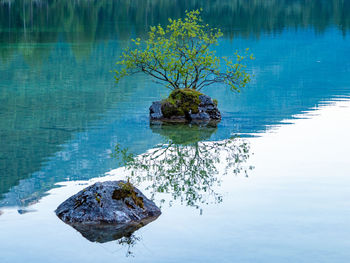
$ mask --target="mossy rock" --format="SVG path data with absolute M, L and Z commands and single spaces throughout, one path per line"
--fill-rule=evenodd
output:
M 62 203 L 56 210 L 56 214 L 60 219 L 69 224 L 88 224 L 92 225 L 107 224 L 113 224 L 121 226 L 127 226 L 140 223 L 144 220 L 147 220 L 160 215 L 160 209 L 150 200 L 128 181 L 108 181 L 104 182 L 98 182 L 93 185 L 89 186 L 83 190 L 72 196 Z
M 151 121 L 172 122 L 189 122 L 193 123 L 202 122 L 219 122 L 221 119 L 221 114 L 217 107 L 217 100 L 214 100 L 208 96 L 196 90 L 190 89 L 176 89 L 171 92 L 168 98 L 161 101 L 153 102 L 149 109 L 150 111 L 150 117 Z
M 177 89 L 173 90 L 167 99 L 162 101 L 162 112 L 165 118 L 178 117 L 185 116 L 185 117 L 192 113 L 195 114 L 199 113 L 199 106 L 201 102 L 199 96 L 204 94 L 192 89 Z
M 113 199 L 120 200 L 124 200 L 124 201 L 128 207 L 133 208 L 135 207 L 129 203 L 126 199 L 126 198 L 130 198 L 132 199 L 134 204 L 139 207 L 143 209 L 144 207 L 143 197 L 138 195 L 131 183 L 130 184 L 129 179 L 126 183 L 122 182 L 119 183 L 120 188 L 115 190 L 114 191 L 112 197 Z

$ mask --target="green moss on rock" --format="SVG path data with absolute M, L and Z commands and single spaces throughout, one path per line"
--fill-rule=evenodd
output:
M 178 117 L 186 116 L 190 113 L 195 114 L 199 112 L 198 108 L 201 102 L 199 96 L 204 94 L 192 89 L 177 89 L 172 91 L 167 99 L 162 101 L 162 112 L 165 118 Z
M 101 202 L 101 195 L 97 193 L 95 193 L 95 198 L 99 205 Z
M 133 185 L 128 181 L 125 183 L 119 183 L 120 189 L 118 189 L 114 190 L 112 197 L 112 199 L 120 200 L 124 200 L 126 198 L 130 198 L 133 200 L 135 205 L 141 207 L 139 208 L 144 208 L 144 204 L 143 199 L 140 195 L 139 197 L 137 193 L 134 189 Z M 126 205 L 131 208 L 134 208 L 129 202 L 125 201 Z

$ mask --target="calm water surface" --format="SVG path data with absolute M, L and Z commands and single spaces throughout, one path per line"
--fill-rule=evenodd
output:
M 350 2 L 337 0 L 323 1 L 180 1 L 32 1 L 0 1 L 0 262 L 94 262 L 99 261 L 116 262 L 349 262 L 350 210 L 349 154 L 350 88 Z M 203 7 L 203 17 L 209 24 L 222 28 L 225 33 L 217 50 L 219 55 L 232 56 L 234 51 L 249 47 L 257 59 L 247 66 L 254 78 L 249 86 L 239 94 L 232 94 L 219 85 L 205 92 L 218 99 L 223 118 L 217 128 L 201 128 L 151 127 L 148 121 L 148 108 L 152 101 L 166 96 L 168 92 L 141 75 L 126 79 L 116 88 L 111 71 L 122 49 L 127 46 L 131 37 L 145 36 L 149 25 L 165 23 L 168 17 L 181 17 L 186 10 Z M 58 204 L 82 188 L 113 170 L 107 179 L 124 178 L 128 172 L 120 167 L 123 160 L 109 157 L 117 145 L 139 155 L 158 145 L 171 142 L 182 153 L 190 154 L 210 143 L 219 155 L 203 155 L 203 161 L 216 157 L 222 160 L 205 169 L 215 179 L 208 192 L 199 191 L 192 203 L 186 199 L 186 190 L 156 196 L 157 201 L 163 198 L 162 215 L 155 221 L 134 233 L 132 238 L 105 243 L 92 243 L 57 218 L 53 212 Z M 241 174 L 224 176 L 226 149 L 217 145 L 237 134 L 246 139 L 237 139 L 233 152 L 239 151 L 242 140 L 248 145 L 248 157 L 240 160 Z M 180 183 L 185 181 L 178 172 L 174 178 Z M 190 175 L 195 175 L 196 171 L 188 169 Z M 66 186 L 57 188 L 57 183 Z M 147 184 L 140 184 L 142 190 Z

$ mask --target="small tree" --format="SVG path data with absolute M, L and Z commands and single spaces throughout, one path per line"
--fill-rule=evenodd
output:
M 212 45 L 217 45 L 218 39 L 223 35 L 220 29 L 212 28 L 202 22 L 199 9 L 194 11 L 186 12 L 186 18 L 174 20 L 169 19 L 169 23 L 164 29 L 161 25 L 150 27 L 149 38 L 143 42 L 139 37 L 131 41 L 136 45 L 135 49 L 128 48 L 124 50 L 117 65 L 121 68 L 115 71 L 115 78 L 117 82 L 125 76 L 137 73 L 142 72 L 152 77 L 155 81 L 164 85 L 170 89 L 180 89 L 187 88 L 196 90 L 200 90 L 214 83 L 222 83 L 228 85 L 232 91 L 238 91 L 250 81 L 250 76 L 244 71 L 245 65 L 240 63 L 247 55 L 248 49 L 246 49 L 246 54 L 242 56 L 235 52 L 236 62 L 233 62 L 225 57 L 217 57 L 215 51 L 210 49 Z M 224 63 L 224 72 L 221 66 L 222 60 Z M 253 59 L 252 54 L 249 58 Z

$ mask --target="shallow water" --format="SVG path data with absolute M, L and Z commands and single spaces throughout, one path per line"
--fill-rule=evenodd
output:
M 96 261 L 177 262 L 181 261 L 210 262 L 349 262 L 349 212 L 348 149 L 350 77 L 349 2 L 335 1 L 141 1 L 57 2 L 1 1 L 0 6 L 0 194 L 0 262 L 65 262 Z M 239 94 L 233 94 L 219 86 L 205 92 L 219 100 L 223 119 L 216 129 L 206 134 L 199 140 L 224 141 L 237 133 L 250 143 L 250 157 L 246 163 L 255 167 L 248 175 L 226 176 L 220 186 L 216 185 L 214 190 L 222 195 L 222 203 L 202 204 L 199 209 L 176 202 L 169 208 L 168 201 L 162 206 L 162 216 L 134 234 L 141 239 L 130 250 L 135 257 L 125 257 L 128 247 L 114 242 L 101 244 L 88 242 L 77 232 L 57 219 L 53 212 L 59 203 L 85 186 L 86 181 L 77 184 L 73 181 L 102 177 L 121 163 L 110 155 L 117 144 L 137 154 L 143 153 L 158 144 L 168 140 L 170 136 L 151 128 L 148 122 L 148 108 L 152 101 L 166 95 L 167 91 L 142 76 L 130 78 L 115 88 L 111 71 L 122 47 L 127 45 L 130 37 L 145 34 L 148 25 L 162 23 L 169 17 L 180 17 L 186 9 L 204 7 L 203 15 L 206 20 L 224 30 L 225 34 L 217 51 L 221 55 L 231 56 L 234 50 L 249 47 L 256 58 L 247 68 L 254 76 L 251 84 Z M 125 173 L 119 169 L 112 178 L 121 178 Z M 55 184 L 63 182 L 67 186 L 58 188 Z M 171 200 L 171 195 L 164 195 L 164 199 Z

